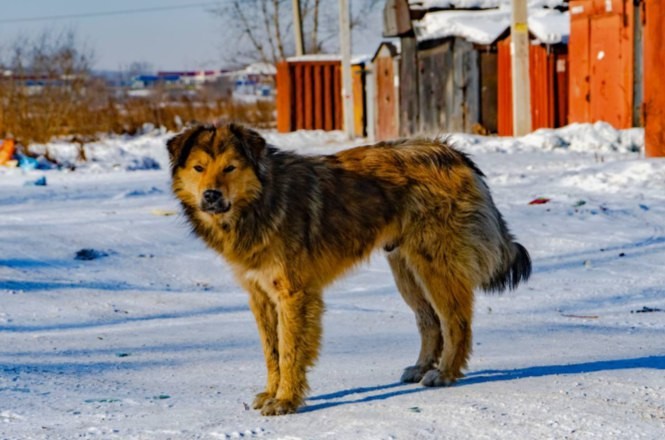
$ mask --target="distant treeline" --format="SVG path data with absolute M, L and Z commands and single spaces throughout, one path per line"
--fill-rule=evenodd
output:
M 130 96 L 128 91 L 109 86 L 106 81 L 92 75 L 92 53 L 81 47 L 71 31 L 58 35 L 45 33 L 36 39 L 16 42 L 0 61 L 0 139 L 11 137 L 24 145 L 47 142 L 56 137 L 68 137 L 93 140 L 100 133 L 134 133 L 147 123 L 175 130 L 190 122 L 212 122 L 225 119 L 235 120 L 258 126 L 270 126 L 274 118 L 274 105 L 273 101 L 234 102 L 211 85 L 180 93 L 159 85 L 142 97 Z

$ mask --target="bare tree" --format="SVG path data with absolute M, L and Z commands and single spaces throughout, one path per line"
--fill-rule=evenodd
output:
M 292 33 L 292 2 L 288 0 L 233 0 L 226 3 L 221 3 L 210 11 L 223 21 L 226 32 L 226 40 L 231 41 L 236 48 L 230 52 L 225 44 L 227 55 L 237 62 L 258 61 L 276 63 L 294 53 L 294 39 Z M 301 0 L 302 15 L 304 32 L 307 36 L 306 47 L 307 53 L 318 53 L 336 50 L 338 30 L 338 20 L 337 1 Z M 382 4 L 382 0 L 361 0 L 353 6 L 351 24 L 353 29 L 362 29 L 366 22 L 366 18 Z
M 285 13 L 284 5 L 288 0 L 233 0 L 228 3 L 222 3 L 210 10 L 222 20 L 227 30 L 228 39 L 238 48 L 233 54 L 234 58 L 240 57 L 250 60 L 274 63 L 286 57 L 288 50 L 285 46 L 285 33 L 290 25 L 283 27 L 283 17 Z

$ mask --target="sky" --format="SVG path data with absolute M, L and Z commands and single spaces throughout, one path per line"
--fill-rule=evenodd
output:
M 46 30 L 57 32 L 71 29 L 75 31 L 77 38 L 95 53 L 94 68 L 100 70 L 123 70 L 136 61 L 147 63 L 155 70 L 186 70 L 223 68 L 227 65 L 239 43 L 227 35 L 228 24 L 221 18 L 209 12 L 211 7 L 230 0 L 116 0 L 112 2 L 84 0 L 0 0 L 0 50 L 9 46 L 20 36 L 34 37 Z M 356 53 L 371 53 L 380 39 L 379 28 L 369 40 L 366 35 L 358 38 L 354 49 Z M 178 8 L 119 14 L 58 19 L 52 17 L 92 14 L 101 12 L 135 10 L 168 7 Z M 32 21 L 24 19 L 46 18 Z M 380 15 L 380 6 L 376 15 Z

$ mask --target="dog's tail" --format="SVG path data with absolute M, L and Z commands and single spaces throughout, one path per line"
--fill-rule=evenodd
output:
M 524 246 L 519 243 L 510 241 L 509 246 L 511 251 L 507 253 L 504 263 L 493 275 L 490 280 L 480 287 L 487 292 L 502 292 L 507 289 L 512 290 L 516 288 L 520 283 L 528 280 L 531 274 L 532 267 L 530 255 Z

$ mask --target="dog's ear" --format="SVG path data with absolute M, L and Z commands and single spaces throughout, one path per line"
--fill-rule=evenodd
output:
M 228 127 L 231 134 L 238 140 L 238 144 L 243 154 L 252 164 L 257 170 L 261 160 L 266 153 L 267 147 L 265 139 L 258 133 L 241 125 L 232 123 Z
M 183 132 L 173 137 L 167 141 L 167 146 L 170 158 L 171 167 L 174 172 L 177 167 L 183 167 L 189 155 L 198 138 L 201 133 L 213 129 L 209 126 L 203 125 L 197 125 L 187 129 Z

